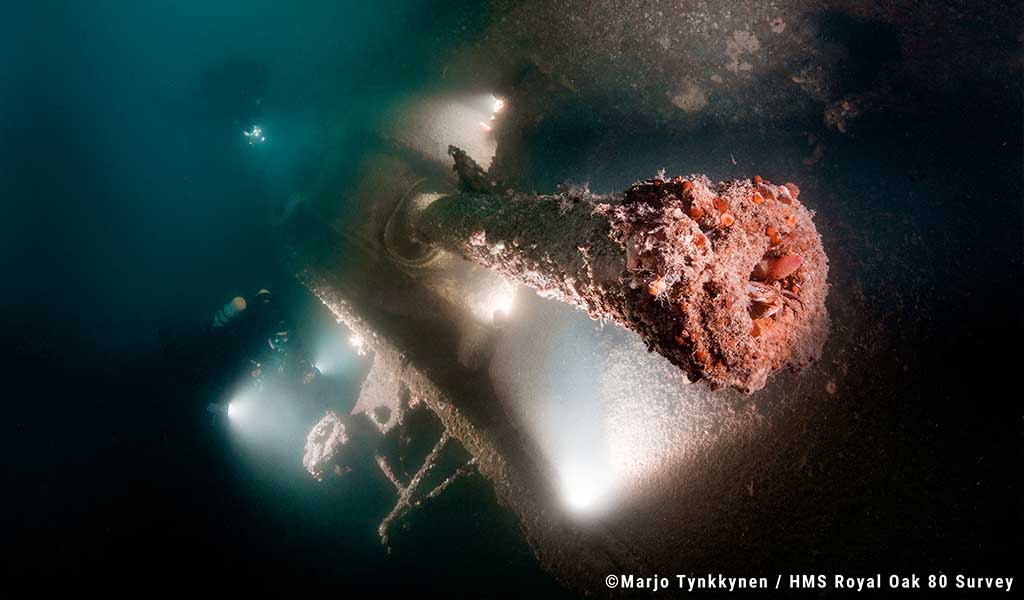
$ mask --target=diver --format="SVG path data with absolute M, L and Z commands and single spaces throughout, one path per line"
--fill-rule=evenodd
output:
M 211 327 L 213 335 L 228 339 L 228 345 L 237 348 L 237 362 L 243 365 L 246 376 L 255 388 L 261 388 L 265 377 L 272 376 L 286 379 L 288 383 L 311 384 L 319 375 L 319 371 L 306 357 L 301 347 L 295 347 L 291 340 L 291 331 L 282 315 L 280 307 L 273 294 L 268 289 L 261 289 L 248 301 L 240 297 L 233 299 L 216 313 Z
M 218 397 L 237 393 L 238 384 L 251 391 L 258 393 L 271 378 L 274 385 L 282 385 L 294 390 L 305 400 L 318 398 L 320 373 L 307 357 L 301 345 L 296 344 L 279 302 L 269 290 L 261 289 L 248 299 L 240 296 L 233 298 L 219 309 L 208 323 L 204 333 L 187 347 L 173 348 L 176 362 L 198 377 L 212 382 L 215 387 L 221 389 Z M 228 415 L 228 404 L 216 402 L 206 406 L 207 410 L 215 414 Z
M 249 145 L 261 144 L 267 141 L 262 129 L 258 125 L 254 125 L 251 130 L 242 132 L 247 139 Z

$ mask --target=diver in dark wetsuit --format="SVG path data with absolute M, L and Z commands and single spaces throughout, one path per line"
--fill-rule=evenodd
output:
M 224 396 L 233 388 L 237 387 L 239 379 L 256 389 L 261 388 L 266 378 L 274 378 L 286 384 L 309 385 L 318 378 L 319 372 L 305 356 L 301 349 L 290 343 L 290 333 L 280 306 L 271 292 L 262 289 L 249 299 L 236 297 L 220 308 L 202 332 L 173 338 L 163 333 L 165 355 L 184 378 L 211 385 Z M 226 412 L 226 403 L 207 406 L 211 412 Z
M 241 354 L 238 359 L 247 369 L 257 385 L 267 376 L 283 377 L 292 382 L 308 384 L 318 378 L 319 372 L 304 355 L 302 351 L 290 344 L 290 330 L 274 297 L 268 290 L 262 289 L 246 303 L 246 307 L 226 326 L 220 328 L 214 327 L 215 334 L 228 336 Z M 218 314 L 224 313 L 224 308 Z

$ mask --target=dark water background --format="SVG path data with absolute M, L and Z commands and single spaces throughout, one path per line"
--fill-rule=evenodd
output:
M 480 508 L 468 507 L 450 538 L 424 542 L 424 556 L 388 557 L 376 536 L 376 524 L 391 504 L 379 491 L 328 494 L 303 475 L 299 455 L 252 461 L 202 411 L 216 393 L 182 384 L 161 350 L 160 331 L 193 331 L 227 298 L 269 286 L 307 326 L 333 326 L 282 270 L 272 224 L 292 190 L 301 189 L 324 161 L 359 155 L 378 121 L 391 104 L 425 82 L 426 63 L 441 44 L 453 44 L 478 15 L 464 2 L 373 2 L 294 7 L 282 2 L 35 3 L 5 8 L 0 28 L 2 43 L 0 114 L 4 216 L 0 221 L 5 399 L 3 493 L 4 571 L 28 582 L 67 576 L 105 582 L 109 587 L 222 585 L 237 591 L 306 583 L 343 592 L 362 590 L 432 589 L 468 573 L 471 580 L 504 571 L 550 588 L 502 515 L 487 514 L 489 490 L 480 489 Z M 353 402 L 361 373 L 354 371 L 336 382 L 341 402 Z M 241 132 L 258 122 L 269 136 L 265 146 L 247 146 Z
M 374 141 L 373 127 L 391 105 L 428 82 L 425 67 L 437 50 L 457 43 L 481 16 L 472 3 L 387 1 L 292 8 L 281 2 L 35 3 L 6 8 L 0 24 L 0 169 L 4 198 L 0 229 L 0 306 L 5 317 L 2 370 L 4 407 L 2 521 L 5 571 L 33 582 L 71 575 L 136 590 L 135 585 L 220 585 L 238 590 L 306 583 L 343 593 L 358 590 L 432 590 L 448 586 L 517 584 L 516 591 L 557 591 L 531 559 L 508 514 L 492 508 L 491 492 L 481 485 L 474 505 L 453 506 L 441 514 L 462 515 L 415 539 L 415 552 L 387 556 L 373 532 L 381 509 L 379 492 L 326 493 L 279 457 L 261 464 L 243 456 L 201 410 L 214 391 L 183 385 L 161 350 L 160 331 L 186 331 L 206 321 L 225 299 L 266 286 L 277 290 L 308 329 L 332 327 L 281 267 L 272 222 L 291 191 L 305 188 L 325 161 L 344 165 Z M 850 229 L 900 253 L 872 255 L 864 290 L 875 307 L 891 304 L 892 352 L 914 367 L 900 412 L 908 439 L 927 445 L 928 470 L 956 486 L 918 506 L 887 506 L 883 518 L 930 512 L 934 535 L 905 540 L 907 552 L 930 549 L 961 564 L 984 565 L 976 554 L 996 550 L 1000 565 L 1020 543 L 1022 418 L 1011 383 L 1019 366 L 1021 321 L 1021 119 L 1019 94 L 1000 107 L 977 106 L 966 89 L 962 106 L 914 119 L 876 122 L 833 144 L 819 174 L 830 185 L 805 184 L 837 241 Z M 781 146 L 720 177 L 795 171 L 805 150 L 799 133 L 754 131 L 746 138 L 637 139 L 633 132 L 575 114 L 540 129 L 535 171 L 523 177 L 544 190 L 567 178 L 590 179 L 596 190 L 620 189 L 653 165 L 695 171 L 694 155 Z M 604 136 L 623 142 L 607 170 L 588 171 L 579 149 Z M 270 138 L 264 147 L 246 146 L 240 132 L 258 121 Z M 337 381 L 339 396 L 353 396 L 360 382 L 356 372 Z M 667 159 L 663 147 L 680 149 Z

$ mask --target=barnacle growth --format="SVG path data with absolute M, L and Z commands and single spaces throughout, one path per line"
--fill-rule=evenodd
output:
M 565 186 L 553 195 L 520 194 L 499 189 L 465 153 L 450 147 L 463 191 L 437 200 L 417 215 L 415 228 L 422 241 L 445 248 L 558 299 L 582 307 L 595 319 L 610 320 L 639 334 L 651 350 L 659 352 L 694 380 L 703 379 L 715 387 L 730 386 L 749 394 L 763 387 L 769 374 L 782 369 L 798 370 L 819 356 L 827 334 L 827 260 L 809 210 L 798 200 L 799 190 L 794 184 L 775 185 L 761 178 L 714 183 L 702 175 L 667 179 L 662 175 L 635 184 L 622 194 L 597 195 L 584 188 Z

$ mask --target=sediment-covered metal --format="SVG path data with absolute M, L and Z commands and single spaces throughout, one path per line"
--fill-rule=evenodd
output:
M 584 187 L 566 186 L 553 195 L 519 194 L 495 184 L 462 150 L 451 148 L 463 192 L 436 200 L 419 215 L 415 229 L 423 241 L 443 247 L 534 288 L 541 293 L 584 308 L 593 318 L 610 320 L 641 335 L 649 347 L 686 371 L 691 380 L 703 379 L 715 386 L 727 385 L 748 393 L 763 388 L 770 373 L 783 369 L 799 369 L 819 356 L 827 334 L 827 258 L 812 220 L 813 214 L 798 200 L 799 190 L 794 184 L 775 185 L 760 178 L 714 183 L 703 175 L 670 178 L 660 176 L 635 184 L 622 194 L 596 195 Z

